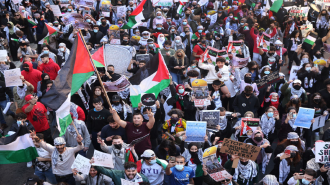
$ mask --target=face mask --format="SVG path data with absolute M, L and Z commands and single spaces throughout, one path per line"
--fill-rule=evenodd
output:
M 268 113 L 267 114 L 268 117 L 273 117 L 273 112 L 270 112 Z
M 148 163 L 152 164 L 155 164 L 156 163 L 156 159 L 152 160 Z
M 186 25 L 187 25 L 187 22 L 184 22 L 181 24 Z
M 21 48 L 22 51 L 26 51 L 26 48 Z
M 153 47 L 153 44 L 149 44 L 149 47 Z
M 161 30 L 162 28 L 161 27 L 157 27 L 157 30 Z
M 90 23 L 92 21 L 89 19 L 87 19 L 86 22 Z
M 206 44 L 206 40 L 202 40 L 201 42 L 202 44 Z
M 303 179 L 302 180 L 302 184 L 304 184 L 308 185 L 310 182 L 310 181 Z
M 234 17 L 232 15 L 228 17 L 231 19 Z
M 321 102 L 321 100 L 319 99 L 314 99 L 314 102 L 317 103 L 317 104 Z
M 161 19 L 163 17 L 161 16 L 157 16 L 157 19 Z
M 304 63 L 308 63 L 309 61 L 309 59 L 307 58 L 302 58 L 301 62 Z
M 59 48 L 61 49 L 59 50 L 63 52 L 64 50 L 64 48 Z
M 240 23 L 241 27 L 242 26 L 246 23 Z
M 245 93 L 246 96 L 251 96 L 252 93 Z
M 106 25 L 106 22 L 102 22 L 102 25 Z
M 181 94 L 185 93 L 184 92 L 184 89 L 180 89 L 177 91 Z
M 241 164 L 245 166 L 246 165 L 248 164 L 248 161 L 244 162 L 240 161 Z
M 29 72 L 29 68 L 25 68 L 23 69 L 27 72 Z
M 295 114 L 291 115 L 294 117 L 292 118 L 296 118 L 297 115 Z
M 124 43 L 125 42 L 129 41 L 127 39 L 123 39 Z
M 147 39 L 149 37 L 147 36 L 143 36 L 144 39 Z
M 100 96 L 101 94 L 101 92 L 95 92 L 95 95 Z
M 190 67 L 195 68 L 197 66 L 192 66 Z
M 160 40 L 164 40 L 164 37 L 160 37 Z
M 291 153 L 290 156 L 290 158 L 294 158 L 296 155 L 296 153 Z
M 269 57 L 270 56 L 273 56 L 274 54 L 275 53 L 270 53 L 268 52 Z
M 18 128 L 20 126 L 22 122 L 21 121 L 17 121 Z
M 276 50 L 279 50 L 280 48 L 280 46 L 275 46 Z
M 321 59 L 321 54 L 315 54 L 315 57 L 319 59 L 320 57 Z
M 99 31 L 96 29 L 93 30 L 95 34 L 96 33 Z
M 170 47 L 166 47 L 165 45 L 165 49 L 170 49 Z
M 271 99 L 272 102 L 277 102 L 277 99 Z
M 180 43 L 180 40 L 175 40 L 176 43 Z
M 245 76 L 244 79 L 245 83 L 251 83 L 252 81 L 251 77 L 249 77 Z
M 172 32 L 175 32 L 175 29 L 171 29 Z
M 270 75 L 270 71 L 264 71 L 264 74 L 268 75 L 269 73 Z
M 306 67 L 305 70 L 309 72 L 311 69 L 311 67 Z
M 299 142 L 300 141 L 290 141 L 291 144 L 297 146 Z
M 302 87 L 299 85 L 294 85 L 293 88 L 297 90 L 298 90 Z
M 24 11 L 26 10 L 22 10 L 22 13 L 26 12 Z
M 139 51 L 140 54 L 146 54 L 146 51 Z
M 67 9 L 68 13 L 69 12 L 73 11 L 71 9 Z
M 115 105 L 119 105 L 119 102 L 114 102 L 111 104 Z
M 202 33 L 203 30 L 198 30 L 198 33 Z
M 118 24 L 119 27 L 122 27 L 122 24 Z
M 121 149 L 122 148 L 122 144 L 114 144 L 114 147 L 117 149 Z
M 254 139 L 258 142 L 262 141 L 262 137 L 255 137 Z
M 182 165 L 175 165 L 175 168 L 179 171 L 181 171 L 182 170 L 184 166 Z
M 48 50 L 44 50 L 43 53 L 45 54 L 49 54 L 49 51 Z

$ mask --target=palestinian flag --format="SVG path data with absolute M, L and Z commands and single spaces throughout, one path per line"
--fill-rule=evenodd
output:
M 128 24 L 126 24 L 120 29 L 130 29 L 138 27 L 138 26 L 143 22 L 141 21 L 145 19 L 143 15 L 143 7 L 147 0 L 143 0 L 133 11 L 130 15 L 128 19 L 129 19 L 127 23 Z
M 316 36 L 315 34 L 311 32 L 305 39 L 302 45 L 302 49 L 306 49 L 304 50 L 307 52 L 311 49 L 315 42 L 317 38 L 317 34 Z
M 240 136 L 241 136 L 245 134 L 246 135 L 248 130 L 252 130 L 253 129 L 246 124 L 243 124 L 241 129 Z
M 70 113 L 70 98 L 74 93 L 78 91 L 82 84 L 94 74 L 94 68 L 92 60 L 84 43 L 83 38 L 80 33 L 77 33 L 77 36 L 71 49 L 71 52 L 67 62 L 65 64 L 61 69 L 51 88 L 40 100 L 45 106 L 50 108 L 56 111 L 57 122 L 58 124 L 58 128 L 60 132 L 60 137 L 64 134 L 68 125 L 71 124 L 72 120 Z
M 138 104 L 141 100 L 141 94 L 144 93 L 154 93 L 156 97 L 158 96 L 159 92 L 166 88 L 169 85 L 170 81 L 169 76 L 169 72 L 167 68 L 163 58 L 160 52 L 157 53 L 143 68 L 139 69 L 139 71 L 129 79 L 130 83 L 132 84 L 130 88 L 130 99 L 133 107 L 138 107 Z
M 0 138 L 0 164 L 9 164 L 16 163 L 29 162 L 35 159 L 38 155 L 32 140 L 30 137 L 30 133 L 26 126 L 20 126 L 18 132 L 10 136 L 4 138 Z
M 34 21 L 29 15 L 27 18 L 28 22 L 34 26 L 38 25 L 36 24 L 38 23 L 34 22 Z
M 19 39 L 17 39 L 11 38 L 12 41 L 19 42 Z
M 271 0 L 272 2 L 272 4 L 270 8 L 270 11 L 272 11 L 276 13 L 278 12 L 278 11 L 281 7 L 283 3 L 283 0 L 274 0 L 276 1 L 272 0 Z
M 39 36 L 38 37 L 38 44 L 43 44 L 45 39 L 48 41 L 48 37 L 51 35 L 56 34 L 57 32 L 54 28 L 46 23 L 44 23 L 43 31 L 41 35 Z
M 180 0 L 179 2 L 180 4 L 177 10 L 177 12 L 180 16 L 181 15 L 183 11 L 184 5 Z
M 105 67 L 104 54 L 104 46 L 101 47 L 95 52 L 94 53 L 92 56 L 93 62 L 94 60 L 95 67 Z
M 132 152 L 130 148 L 127 148 L 125 151 L 125 162 L 129 162 L 130 161 L 131 162 L 135 162 Z

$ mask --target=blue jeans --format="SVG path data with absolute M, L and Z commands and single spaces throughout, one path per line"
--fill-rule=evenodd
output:
M 6 122 L 4 118 L 4 116 L 2 112 L 3 111 L 0 111 L 0 124 L 6 124 Z M 2 110 L 5 109 L 7 102 L 7 100 L 2 100 L 4 101 L 0 101 L 0 106 L 2 109 Z M 14 113 L 9 109 L 7 112 L 7 114 L 14 115 Z
M 172 81 L 177 83 L 178 84 L 182 84 L 183 86 L 182 82 L 183 84 L 181 77 L 181 75 L 176 73 L 170 72 L 170 73 L 172 77 Z
M 39 171 L 36 167 L 35 169 L 35 173 L 39 178 L 40 179 L 44 181 L 48 180 L 49 183 L 53 184 L 57 184 L 56 178 L 54 174 L 52 172 L 52 168 L 50 168 L 46 171 Z

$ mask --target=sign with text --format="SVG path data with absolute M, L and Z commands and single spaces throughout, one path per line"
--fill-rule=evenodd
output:
M 295 121 L 293 126 L 305 128 L 310 129 L 311 124 L 312 124 L 311 122 L 314 117 L 315 110 L 310 108 L 308 108 L 300 107 L 298 112 L 297 117 Z
M 88 175 L 91 167 L 91 165 L 89 161 L 90 161 L 89 159 L 82 156 L 83 155 L 78 154 L 75 159 L 74 163 L 72 164 L 71 169 L 75 169 L 84 174 Z
M 118 92 L 123 91 L 131 85 L 127 78 L 125 76 L 121 76 L 119 79 L 113 82 L 103 82 L 104 87 L 107 92 Z
M 148 54 L 136 54 L 135 57 L 136 57 L 136 61 L 140 61 L 144 60 L 145 62 L 149 62 L 150 60 L 150 55 Z
M 329 162 L 330 162 L 330 157 L 329 153 L 330 147 L 330 142 L 316 142 L 315 145 L 315 162 L 320 163 L 324 163 L 322 164 Z
M 320 115 L 322 116 L 319 116 L 313 119 L 315 120 L 313 124 L 313 128 L 312 129 L 313 131 L 324 126 L 325 125 L 325 121 L 328 119 L 328 115 L 326 116 Z
M 293 16 L 298 17 L 302 16 L 303 17 L 307 17 L 308 15 L 309 7 L 292 7 L 292 8 L 289 12 L 289 16 Z
M 218 125 L 219 125 L 220 119 L 220 110 L 202 110 L 201 112 L 200 121 L 206 121 L 207 123 L 207 127 L 214 127 Z
M 202 107 L 206 106 L 211 105 L 211 104 L 210 100 L 206 99 L 194 99 L 194 106 L 197 107 Z
M 206 134 L 206 130 L 207 122 L 203 121 L 187 121 L 186 124 L 186 135 L 187 137 L 185 141 L 188 142 L 204 142 L 204 138 Z
M 260 121 L 260 119 L 258 118 L 242 118 L 241 120 L 241 124 L 242 128 L 240 133 L 240 137 L 247 137 L 246 131 L 247 132 L 248 130 L 252 130 L 254 133 L 255 129 L 256 131 L 259 125 Z
M 261 148 L 256 146 L 233 140 L 226 138 L 225 138 L 222 145 L 220 152 L 223 153 L 225 153 L 233 155 L 237 155 L 240 157 L 242 157 L 250 159 L 254 161 L 256 160 Z
M 94 161 L 93 165 L 98 166 L 102 166 L 111 168 L 115 168 L 114 167 L 112 159 L 112 155 L 110 154 L 101 152 L 97 150 L 94 150 L 94 156 L 93 154 L 94 160 Z
M 22 86 L 22 80 L 20 79 L 21 73 L 20 68 L 14 68 L 16 69 L 6 70 L 4 71 L 4 75 L 6 87 L 9 87 Z
M 255 82 L 257 85 L 259 90 L 260 89 L 264 88 L 270 85 L 271 84 L 277 83 L 280 79 L 279 72 L 277 71 L 275 72 L 274 72 L 260 79 Z
M 51 8 L 53 12 L 54 16 L 62 16 L 62 15 L 59 5 L 50 5 Z
M 293 80 L 298 79 L 297 74 L 298 70 L 302 67 L 298 66 L 292 66 L 291 68 L 289 80 Z
M 172 6 L 173 5 L 173 1 L 171 0 L 152 0 L 153 6 Z

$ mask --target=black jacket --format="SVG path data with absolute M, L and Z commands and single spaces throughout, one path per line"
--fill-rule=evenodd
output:
M 91 38 L 89 40 L 93 45 L 98 44 L 100 44 L 100 40 L 103 38 L 104 34 L 100 31 L 97 32 L 97 33 L 90 31 Z
M 8 87 L 6 87 L 5 82 L 6 81 L 1 81 L 0 79 L 0 101 L 5 101 L 6 99 L 6 93 L 9 97 L 11 102 L 13 102 L 13 94 L 10 88 Z
M 19 128 L 17 122 L 14 122 L 11 127 L 9 131 L 17 132 Z M 35 129 L 33 125 L 27 120 L 25 121 L 25 125 L 27 122 L 28 126 L 27 124 L 27 129 L 30 131 L 34 131 Z
M 252 111 L 255 116 L 259 108 L 260 104 L 258 98 L 253 94 L 248 98 L 247 99 L 244 92 L 240 93 L 242 94 L 237 95 L 235 99 L 234 98 L 233 107 L 234 108 L 236 112 L 238 112 L 242 115 L 243 115 L 248 111 Z

